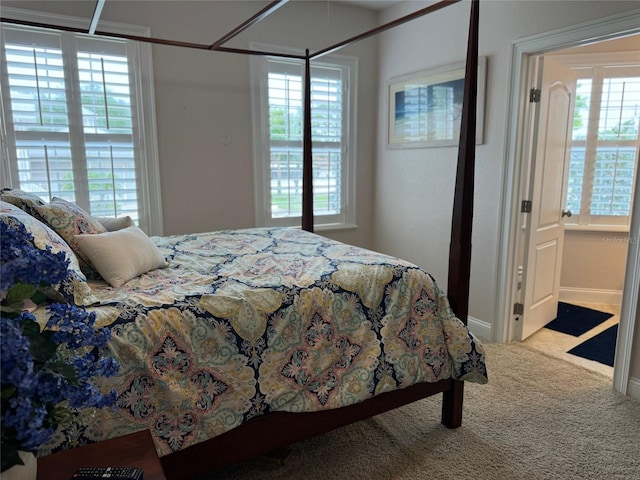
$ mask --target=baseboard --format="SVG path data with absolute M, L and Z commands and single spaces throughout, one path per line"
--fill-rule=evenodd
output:
M 627 391 L 627 395 L 636 400 L 640 402 L 640 378 L 631 377 L 628 382 Z
M 559 300 L 565 302 L 572 303 L 570 302 L 589 303 L 611 305 L 619 305 L 622 300 L 622 290 L 608 290 L 596 289 L 578 288 L 560 287 Z
M 487 342 L 492 341 L 492 328 L 491 324 L 476 318 L 469 316 L 467 317 L 469 330 L 477 337 L 481 340 Z
M 640 378 L 637 378 L 631 377 L 628 382 L 627 391 L 627 395 L 636 400 L 640 401 Z

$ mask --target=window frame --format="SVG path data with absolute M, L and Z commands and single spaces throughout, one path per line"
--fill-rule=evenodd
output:
M 346 79 L 343 83 L 342 103 L 343 119 L 341 147 L 341 212 L 334 215 L 314 215 L 314 231 L 356 228 L 355 190 L 356 134 L 355 119 L 357 115 L 356 94 L 358 58 L 339 55 L 325 55 L 321 59 L 312 61 L 312 65 L 323 65 L 342 69 Z M 269 105 L 268 86 L 268 60 L 280 58 L 267 56 L 253 56 L 251 62 L 253 121 L 253 160 L 254 166 L 255 216 L 256 226 L 301 226 L 301 216 L 276 217 L 271 216 L 271 177 L 269 168 L 270 156 Z M 251 43 L 251 49 L 305 56 L 302 51 L 267 44 Z M 304 68 L 304 60 L 299 60 L 300 65 Z M 287 62 L 296 60 L 286 59 Z
M 164 231 L 162 212 L 157 136 L 153 82 L 153 71 L 151 45 L 147 43 L 121 40 L 125 44 L 129 59 L 131 84 L 130 88 L 135 91 L 136 109 L 139 119 L 137 123 L 142 131 L 138 134 L 138 138 L 133 147 L 139 150 L 136 169 L 139 173 L 138 185 L 139 211 L 139 226 L 150 235 L 163 235 Z M 39 23 L 53 23 L 79 29 L 88 29 L 87 19 L 54 14 L 29 11 L 7 7 L 3 9 L 3 16 L 18 20 Z M 15 154 L 11 155 L 10 149 L 12 141 L 11 132 L 7 132 L 6 118 L 2 118 L 3 127 L 0 131 L 1 154 L 0 171 L 3 188 L 17 186 L 14 182 L 17 176 L 12 160 Z M 101 21 L 101 29 L 115 33 L 140 36 L 151 36 L 149 27 Z M 39 31 L 52 31 L 57 34 L 87 37 L 92 37 L 87 34 L 79 34 L 39 28 L 33 28 Z M 3 96 L 0 92 L 0 112 L 4 115 L 5 109 Z M 8 85 L 5 71 L 2 81 L 4 86 Z M 81 207 L 86 208 L 79 199 L 78 203 Z

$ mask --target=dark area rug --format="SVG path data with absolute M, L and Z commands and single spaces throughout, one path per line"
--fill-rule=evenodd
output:
M 614 363 L 615 349 L 618 329 L 618 325 L 614 325 L 606 330 L 578 345 L 569 351 L 568 353 L 601 363 L 613 367 Z
M 613 314 L 575 305 L 562 302 L 558 302 L 557 317 L 544 327 L 546 328 L 574 336 L 580 336 L 613 316 Z

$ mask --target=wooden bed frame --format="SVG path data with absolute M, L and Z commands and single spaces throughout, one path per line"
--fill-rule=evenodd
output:
M 274 412 L 258 417 L 219 436 L 161 458 L 167 478 L 172 480 L 185 478 L 267 453 L 300 441 L 439 393 L 443 394 L 441 422 L 449 428 L 458 428 L 462 421 L 464 381 L 445 380 L 434 383 L 422 383 L 403 389 L 382 394 L 357 404 L 341 408 L 309 413 Z M 447 296 L 453 310 L 461 321 L 467 325 L 471 250 L 471 236 L 474 188 L 476 118 L 479 0 L 471 0 L 469 32 L 465 74 L 464 93 L 450 244 Z M 305 56 L 224 47 L 224 43 L 269 15 L 285 4 L 288 0 L 273 1 L 259 12 L 210 45 L 198 44 L 162 39 L 95 31 L 104 0 L 98 0 L 89 30 L 2 18 L 2 22 L 114 37 L 157 44 L 252 55 L 264 55 L 303 59 L 305 63 L 305 86 L 303 160 L 303 205 L 302 228 L 313 232 L 312 153 L 311 148 L 310 63 L 313 59 L 458 2 L 461 0 L 445 0 L 437 3 L 311 54 L 308 49 Z

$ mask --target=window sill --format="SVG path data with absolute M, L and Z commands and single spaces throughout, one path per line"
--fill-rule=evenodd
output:
M 621 233 L 629 233 L 629 225 L 585 225 L 569 224 L 565 224 L 565 230 L 570 231 L 598 232 Z
M 333 224 L 315 225 L 314 228 L 315 231 L 333 231 L 350 230 L 354 230 L 358 228 L 357 224 L 350 223 L 348 224 Z
M 358 224 L 349 223 L 351 224 L 317 224 L 313 226 L 314 232 L 320 232 L 320 231 L 324 232 L 335 231 L 354 230 L 358 228 Z M 303 228 L 299 225 L 295 225 L 297 226 L 292 226 L 292 228 Z

